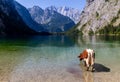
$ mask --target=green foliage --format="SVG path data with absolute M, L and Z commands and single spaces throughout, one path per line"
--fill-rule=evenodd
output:
M 99 17 L 99 14 L 96 10 L 96 17 Z
M 87 25 L 87 23 L 85 23 L 85 25 L 84 23 L 80 29 L 82 32 L 84 29 Z
M 70 30 L 70 31 L 65 33 L 66 35 L 73 36 L 83 35 L 81 30 L 80 32 L 78 29 L 73 29 L 75 30 Z
M 117 16 L 118 17 L 114 17 L 111 22 L 111 23 L 115 23 L 116 21 L 119 17 Z
M 118 0 L 116 0 L 115 7 L 118 3 Z
M 84 35 L 81 33 L 83 32 L 77 29 L 77 27 L 81 24 L 77 23 L 76 25 L 66 32 L 64 33 L 67 35 L 73 36 L 76 35 Z
M 114 27 L 114 26 L 110 24 L 106 26 L 98 31 L 97 33 L 105 35 L 120 35 L 120 24 L 116 27 Z
M 89 35 L 94 35 L 94 33 L 92 29 L 89 31 Z
M 97 21 L 100 17 L 100 14 L 96 11 L 96 15 Z
M 120 24 L 117 26 L 113 26 L 113 24 L 117 21 L 115 20 L 119 19 L 120 9 L 119 10 L 117 16 L 113 18 L 110 24 L 104 27 L 95 33 L 97 33 L 105 35 L 120 35 Z
M 120 10 L 119 8 L 118 15 L 120 14 Z
M 111 22 L 112 24 L 116 22 L 116 21 L 119 17 L 120 12 L 120 8 L 117 15 L 117 16 L 113 18 Z
M 105 0 L 105 2 L 109 2 L 109 0 Z
M 113 27 L 113 22 L 114 24 L 119 17 L 120 12 L 120 8 L 117 15 L 117 16 L 112 19 L 111 23 L 104 27 L 101 27 L 103 28 L 95 32 L 91 29 L 88 34 L 91 35 L 97 34 L 97 33 L 101 35 L 120 35 L 120 23 L 119 25 L 115 27 L 114 25 Z M 90 21 L 86 23 L 82 25 L 82 26 L 79 31 L 77 28 L 80 24 L 79 22 L 76 26 L 69 30 L 70 31 L 66 33 L 68 34 L 77 35 L 83 35 L 82 31 L 84 30 L 87 25 L 89 25 Z M 100 16 L 100 15 L 96 10 L 96 14 L 97 20 Z M 108 1 L 110 0 L 106 0 Z

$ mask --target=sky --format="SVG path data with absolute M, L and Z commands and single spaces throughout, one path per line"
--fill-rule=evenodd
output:
M 60 6 L 65 6 L 78 9 L 81 10 L 84 8 L 86 1 L 87 0 L 15 0 L 20 3 L 27 8 L 33 7 L 35 5 L 40 7 L 44 9 L 47 7 L 51 6 L 62 7 Z

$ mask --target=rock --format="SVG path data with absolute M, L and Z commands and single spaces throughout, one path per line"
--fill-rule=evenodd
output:
M 83 35 L 96 34 L 120 34 L 120 0 L 98 0 L 100 1 L 96 0 L 87 0 L 87 4 L 86 6 L 82 12 L 80 17 L 80 21 L 76 27 L 75 30 L 81 32 L 82 32 Z

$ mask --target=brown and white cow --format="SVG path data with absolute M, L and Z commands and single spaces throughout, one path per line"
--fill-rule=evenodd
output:
M 90 49 L 86 49 L 77 57 L 80 58 L 80 62 L 82 59 L 85 63 L 86 68 L 87 66 L 87 72 L 91 66 L 92 68 L 91 72 L 92 71 L 94 71 L 94 66 L 95 58 L 95 54 L 94 50 Z

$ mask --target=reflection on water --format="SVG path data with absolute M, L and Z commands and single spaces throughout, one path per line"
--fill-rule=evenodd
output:
M 83 72 L 84 82 L 94 82 L 94 77 L 92 72 Z
M 116 82 L 115 79 L 119 80 L 117 81 L 119 82 L 120 70 L 119 72 L 120 66 L 119 61 L 120 55 L 120 40 L 118 37 L 110 36 L 112 37 L 98 36 L 94 36 L 86 37 L 86 36 L 74 38 L 65 36 L 34 36 L 30 37 L 26 36 L 27 37 L 1 37 L 0 40 L 0 82 L 107 82 L 108 78 L 111 80 L 108 82 Z M 95 50 L 96 54 L 96 69 L 97 71 L 93 73 L 91 72 L 87 72 L 83 70 L 82 66 L 79 66 L 79 59 L 77 59 L 77 56 L 86 48 L 92 48 Z M 107 70 L 108 72 L 104 71 Z
M 11 46 L 9 45 L 13 46 L 17 46 L 15 45 L 20 46 L 28 46 L 32 47 L 41 46 L 56 46 L 61 47 L 62 46 L 66 47 L 69 46 L 67 47 L 72 46 L 75 44 L 70 40 L 71 39 L 66 36 L 30 36 L 32 37 L 28 36 L 26 36 L 22 37 L 24 36 L 14 37 L 16 36 L 12 37 L 13 36 L 10 37 L 3 37 L 0 39 L 0 43 L 2 43 L 0 45 L 2 45 L 8 46 L 6 45 Z
M 89 71 L 86 71 L 86 68 L 83 64 L 83 62 L 80 62 L 80 67 L 82 70 L 84 81 L 82 82 L 94 82 L 94 76 L 93 72 Z

